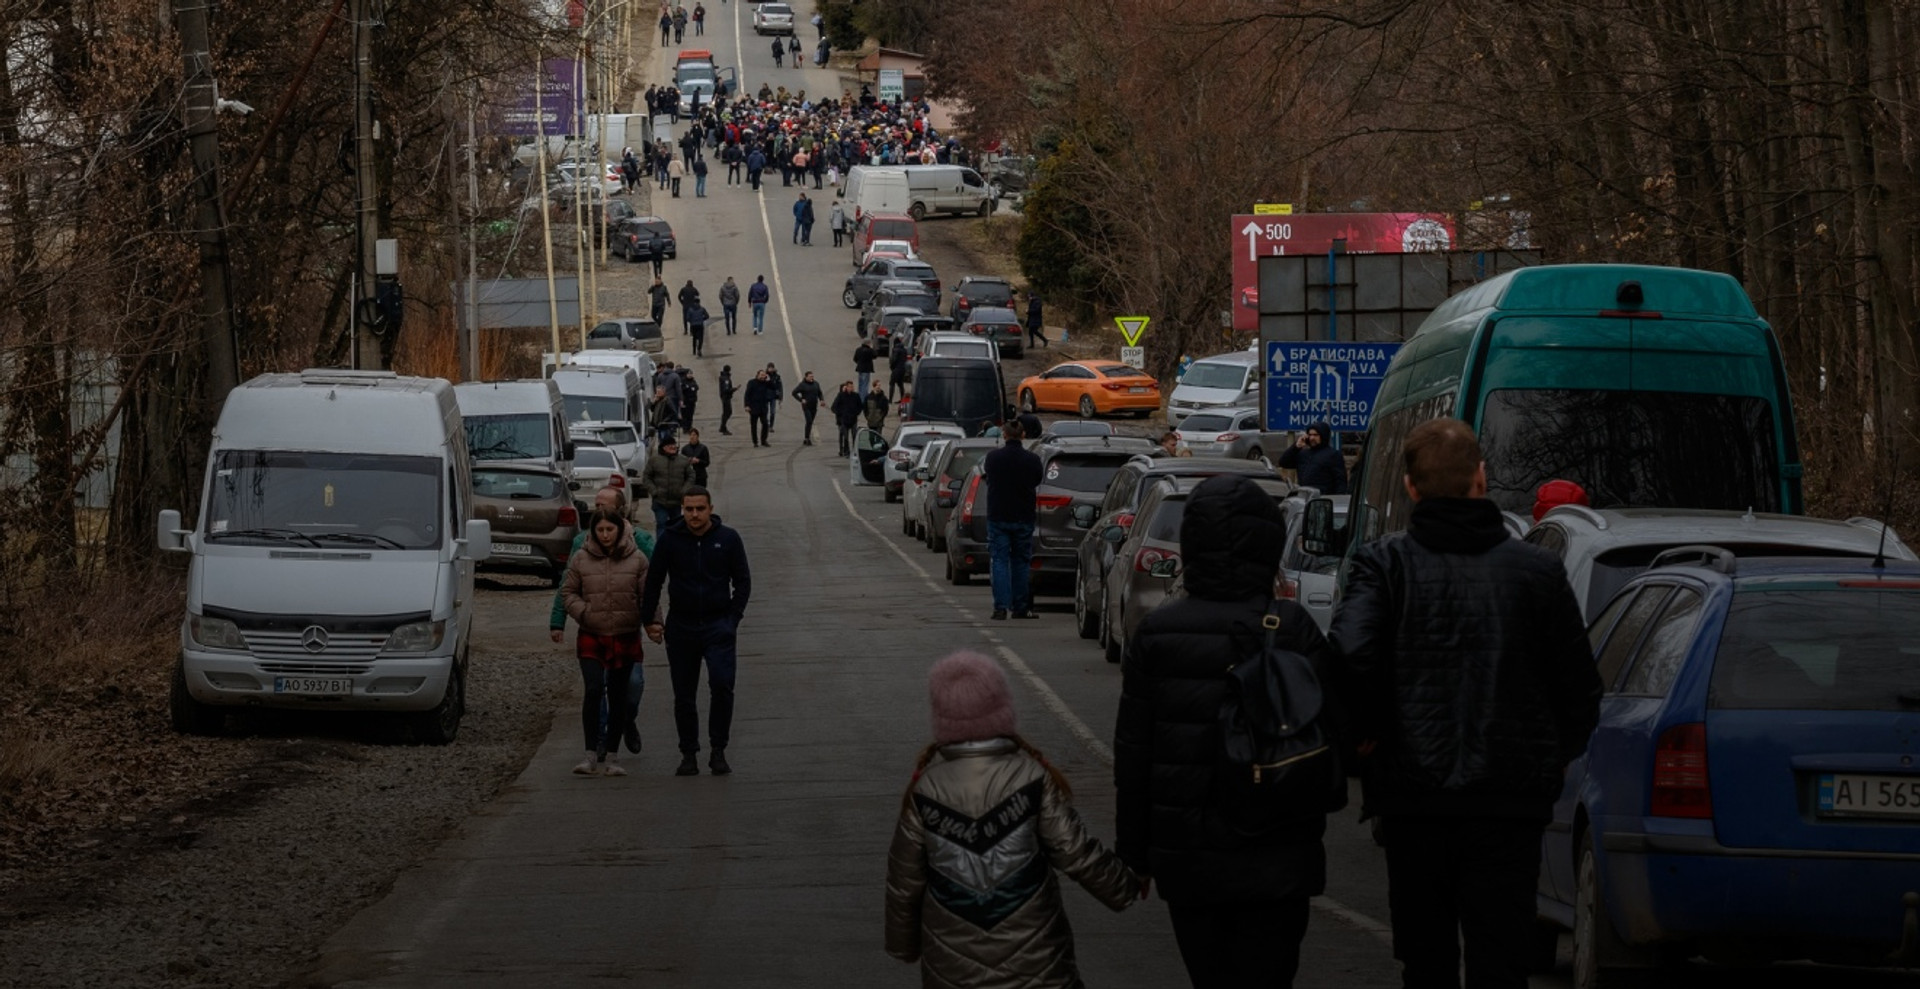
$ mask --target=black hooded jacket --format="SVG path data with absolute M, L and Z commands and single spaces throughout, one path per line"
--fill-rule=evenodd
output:
M 1135 871 L 1153 876 L 1165 900 L 1193 904 L 1256 902 L 1319 894 L 1325 885 L 1324 813 L 1311 812 L 1269 834 L 1252 839 L 1225 835 L 1211 807 L 1210 788 L 1223 754 L 1218 715 L 1228 688 L 1223 670 L 1262 647 L 1264 614 L 1274 601 L 1274 583 L 1285 540 L 1285 523 L 1272 495 L 1244 476 L 1226 475 L 1207 479 L 1191 492 L 1181 523 L 1181 551 L 1186 597 L 1170 599 L 1147 615 L 1128 642 L 1115 742 L 1117 852 Z M 1292 601 L 1279 601 L 1279 645 L 1311 659 L 1327 684 L 1329 649 L 1307 612 Z M 1338 707 L 1330 703 L 1321 715 L 1325 726 L 1339 735 Z
M 1409 529 L 1359 547 L 1330 634 L 1337 648 L 1336 681 L 1354 717 L 1354 738 L 1379 742 L 1362 767 L 1367 813 L 1509 817 L 1545 821 L 1561 789 L 1564 767 L 1584 750 L 1597 719 L 1601 688 L 1579 608 L 1560 561 L 1547 550 L 1509 538 L 1497 506 L 1485 499 L 1424 498 L 1413 507 Z

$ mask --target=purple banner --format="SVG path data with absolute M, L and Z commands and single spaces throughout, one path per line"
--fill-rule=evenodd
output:
M 530 137 L 543 133 L 549 136 L 580 134 L 583 129 L 584 109 L 581 100 L 582 87 L 580 77 L 582 64 L 570 59 L 551 59 L 544 62 L 537 93 L 524 93 L 515 105 L 501 114 L 499 133 Z

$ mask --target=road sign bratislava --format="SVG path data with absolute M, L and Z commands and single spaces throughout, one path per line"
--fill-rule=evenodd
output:
M 1269 431 L 1298 430 L 1318 421 L 1327 421 L 1338 432 L 1358 432 L 1367 430 L 1380 382 L 1401 344 L 1322 342 L 1268 342 L 1265 346 L 1265 426 Z

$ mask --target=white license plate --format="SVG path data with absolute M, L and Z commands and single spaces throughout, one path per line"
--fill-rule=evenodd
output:
M 274 693 L 316 696 L 344 696 L 352 693 L 352 679 L 341 677 L 276 677 L 274 683 Z
M 1835 774 L 1823 774 L 1819 779 L 1817 809 L 1822 816 L 1875 816 L 1920 818 L 1920 776 L 1894 776 Z
M 1149 390 L 1145 387 L 1139 386 L 1130 386 L 1127 391 L 1131 394 L 1146 394 Z
M 526 544 L 504 543 L 496 542 L 491 544 L 491 554 L 496 555 L 531 555 L 532 547 Z

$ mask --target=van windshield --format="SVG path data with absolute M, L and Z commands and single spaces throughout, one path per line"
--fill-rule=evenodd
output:
M 1237 390 L 1242 390 L 1247 376 L 1248 365 L 1218 363 L 1196 362 L 1188 367 L 1185 373 L 1178 378 L 1178 385 L 1191 387 Z
M 206 516 L 208 540 L 256 545 L 351 546 L 357 548 L 393 550 L 437 549 L 442 544 L 445 497 L 442 490 L 443 461 L 435 457 L 287 451 L 228 450 L 218 453 Z
M 563 395 L 563 407 L 568 420 L 583 422 L 590 421 L 627 420 L 626 400 L 617 396 Z
M 986 365 L 979 374 L 952 369 L 925 369 L 915 377 L 912 393 L 912 413 L 917 420 L 951 420 L 963 425 L 976 425 L 985 420 L 998 421 L 1004 412 L 994 369 Z
M 466 439 L 470 455 L 475 461 L 541 459 L 551 455 L 551 421 L 549 416 L 538 414 L 463 417 Z
M 1483 407 L 1480 439 L 1487 466 L 1489 496 L 1504 511 L 1530 512 L 1538 487 L 1552 479 L 1567 479 L 1584 486 L 1594 508 L 1644 506 L 1780 512 L 1779 466 L 1771 408 L 1764 398 L 1690 393 L 1563 389 L 1512 389 L 1490 392 Z

